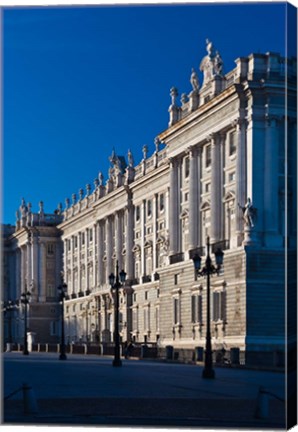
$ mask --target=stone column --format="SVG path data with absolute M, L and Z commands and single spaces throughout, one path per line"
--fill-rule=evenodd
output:
M 281 247 L 283 241 L 282 236 L 279 235 L 279 176 L 278 174 L 279 170 L 279 129 L 278 118 L 275 116 L 267 116 L 266 126 L 265 157 L 265 178 L 264 201 L 264 213 L 265 221 L 264 225 L 266 240 L 266 245 L 270 247 Z
M 107 217 L 106 220 L 106 249 L 107 263 L 106 270 L 107 272 L 105 280 L 108 281 L 108 278 L 111 273 L 116 271 L 113 269 L 112 268 L 112 230 L 111 221 L 110 217 Z
M 170 161 L 170 176 L 169 205 L 169 230 L 170 250 L 169 254 L 172 255 L 176 254 L 178 252 L 179 238 L 179 218 L 178 187 L 178 164 L 176 160 L 172 158 Z
M 38 276 L 38 248 L 37 239 L 34 235 L 31 238 L 31 279 L 33 280 L 33 284 L 34 288 L 32 293 L 32 297 L 35 301 L 37 300 L 38 292 L 38 283 L 39 285 Z
M 89 289 L 89 275 L 88 262 L 89 244 L 89 230 L 90 229 L 86 228 L 85 233 L 85 272 L 85 286 L 81 288 L 82 290 L 83 291 Z
M 258 245 L 262 240 L 264 229 L 264 195 L 265 181 L 264 177 L 265 157 L 265 144 L 266 139 L 265 135 L 264 118 L 261 113 L 255 114 L 252 109 L 252 103 L 249 98 L 247 133 L 247 155 L 246 159 L 247 185 L 247 197 L 251 200 L 253 207 L 257 209 L 257 217 L 255 225 L 249 233 L 247 233 L 249 238 L 245 238 L 244 244 L 251 244 Z
M 30 287 L 32 279 L 31 270 L 31 241 L 29 238 L 27 241 L 26 249 L 27 263 L 27 267 L 26 271 L 27 275 L 27 286 L 28 290 L 32 289 Z
M 198 218 L 199 214 L 199 187 L 198 166 L 197 149 L 192 147 L 189 151 L 190 170 L 189 181 L 189 250 L 196 248 L 198 245 L 198 238 L 199 222 Z
M 220 240 L 221 218 L 221 196 L 220 173 L 220 168 L 221 164 L 220 159 L 220 134 L 212 134 L 211 139 L 211 197 L 211 234 L 210 238 L 211 244 Z
M 152 261 L 153 259 L 152 268 L 152 272 L 154 273 L 156 269 L 157 263 L 157 247 L 156 243 L 157 237 L 157 229 L 158 211 L 158 194 L 155 194 L 153 200 L 153 209 L 152 207 L 153 215 L 153 245 Z
M 97 285 L 97 274 L 96 257 L 96 224 L 94 224 L 92 228 L 93 232 L 93 252 L 92 256 L 93 266 L 93 287 L 95 288 Z
M 78 290 L 80 291 L 84 290 L 82 289 L 81 276 L 81 250 L 82 234 L 80 231 L 78 234 L 78 238 L 77 255 L 77 270 L 78 286 Z
M 104 243 L 103 238 L 103 231 L 102 222 L 98 220 L 97 225 L 97 247 L 98 267 L 98 285 L 104 284 L 103 265 Z
M 236 123 L 236 130 L 237 136 L 236 140 L 237 144 L 236 174 L 236 197 L 235 204 L 236 226 L 236 230 L 238 237 L 242 231 L 243 233 L 243 213 L 238 204 L 242 205 L 243 207 L 247 200 L 246 193 L 246 120 L 239 118 Z
M 140 210 L 141 234 L 141 260 L 140 277 L 142 278 L 146 273 L 145 251 L 144 247 L 145 241 L 145 234 L 146 214 L 146 201 L 144 200 L 143 199 Z
M 74 294 L 75 290 L 75 286 L 74 269 L 74 250 L 75 252 L 74 243 L 74 236 L 71 236 L 71 270 L 71 281 L 72 291 Z
M 19 299 L 21 295 L 22 291 L 21 282 L 21 251 L 18 247 L 15 252 L 16 260 L 16 285 L 15 289 L 16 295 L 16 299 Z
M 39 301 L 43 303 L 46 299 L 46 288 L 47 283 L 46 278 L 46 246 L 44 242 L 39 243 L 39 264 L 40 272 L 39 297 Z
M 126 261 L 125 270 L 127 274 L 127 280 L 133 280 L 134 278 L 134 269 L 133 254 L 132 249 L 133 249 L 134 227 L 134 215 L 133 206 L 132 204 L 128 204 L 126 208 L 127 223 L 126 234 Z
M 119 211 L 115 213 L 115 241 L 116 255 L 118 262 L 119 267 L 119 271 L 121 271 L 123 267 L 122 258 L 122 248 L 123 230 L 123 226 L 122 213 L 123 212 Z
M 68 251 L 67 246 L 67 239 L 64 239 L 63 242 L 63 263 L 64 279 L 67 284 L 68 285 L 69 285 L 68 275 L 67 268 L 68 270 L 67 261 L 67 255 Z M 68 290 L 70 290 L 70 287 L 68 286 Z

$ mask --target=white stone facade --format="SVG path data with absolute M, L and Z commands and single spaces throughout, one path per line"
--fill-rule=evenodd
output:
M 191 77 L 192 92 L 181 95 L 181 105 L 177 104 L 178 90 L 172 87 L 169 127 L 155 139 L 156 151 L 150 157 L 144 145 L 142 162 L 135 166 L 131 152 L 127 154 L 127 162 L 113 151 L 108 178 L 105 182 L 100 172 L 92 190 L 90 185 L 66 202 L 62 223 L 58 225 L 63 243 L 63 267 L 69 294 L 65 302 L 66 336 L 68 342 L 86 341 L 109 342 L 113 337 L 113 301 L 107 276 L 116 270 L 116 260 L 127 273 L 127 280 L 120 296 L 120 332 L 122 341 L 157 343 L 161 349 L 171 344 L 175 350 L 191 350 L 205 345 L 206 318 L 206 280 L 195 276 L 192 258 L 198 252 L 203 253 L 207 237 L 224 250 L 224 265 L 220 273 L 211 279 L 211 316 L 212 344 L 215 349 L 239 348 L 246 354 L 246 360 L 252 363 L 262 355 L 265 363 L 274 363 L 277 355 L 285 351 L 285 292 L 290 294 L 291 280 L 285 285 L 285 265 L 294 257 L 296 245 L 296 80 L 296 61 L 288 58 L 285 76 L 285 59 L 276 53 L 256 54 L 236 60 L 236 67 L 227 74 L 223 74 L 223 60 L 207 40 L 207 54 L 199 65 L 204 77 L 201 88 L 194 68 Z

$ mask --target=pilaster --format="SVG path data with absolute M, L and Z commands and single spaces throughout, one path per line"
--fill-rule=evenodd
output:
M 196 248 L 198 245 L 199 215 L 199 184 L 200 180 L 198 174 L 198 156 L 196 148 L 190 148 L 189 153 L 190 168 L 189 183 L 189 250 Z
M 239 118 L 236 122 L 237 144 L 236 174 L 236 195 L 235 204 L 236 226 L 236 232 L 240 242 L 243 230 L 243 213 L 238 204 L 242 205 L 243 207 L 247 199 L 246 194 L 246 135 L 246 120 Z
M 126 261 L 125 270 L 127 274 L 127 280 L 131 280 L 134 279 L 134 270 L 133 255 L 132 248 L 133 250 L 133 246 L 134 230 L 133 232 L 134 216 L 133 207 L 130 203 L 126 208 L 127 223 L 126 234 Z
M 210 136 L 211 140 L 211 159 L 212 163 L 211 168 L 211 234 L 210 238 L 211 244 L 220 240 L 221 222 L 222 199 L 221 176 L 220 170 L 221 164 L 221 153 L 220 148 L 221 138 L 220 134 L 213 134 Z
M 178 239 L 179 233 L 179 214 L 178 191 L 178 164 L 176 159 L 172 158 L 170 160 L 170 178 L 169 201 L 169 230 L 170 250 L 169 254 L 172 255 L 176 254 L 178 252 L 179 238 Z

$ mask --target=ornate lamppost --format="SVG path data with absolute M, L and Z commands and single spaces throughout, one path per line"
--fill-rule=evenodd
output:
M 62 360 L 66 360 L 67 358 L 65 351 L 66 351 L 65 346 L 65 342 L 64 321 L 64 301 L 67 290 L 67 285 L 64 281 L 64 275 L 62 271 L 61 274 L 61 283 L 58 287 L 59 296 L 59 300 L 61 303 L 61 335 L 60 352 L 59 359 Z
M 223 256 L 224 254 L 220 248 L 216 249 L 215 253 L 216 267 L 213 264 L 210 255 L 210 241 L 208 235 L 206 244 L 207 246 L 207 253 L 205 265 L 201 270 L 201 256 L 197 254 L 193 257 L 193 260 L 196 273 L 199 276 L 207 276 L 207 321 L 206 338 L 205 359 L 203 372 L 201 377 L 211 379 L 215 377 L 215 374 L 212 363 L 212 349 L 211 342 L 210 319 L 210 276 L 213 274 L 218 274 L 223 263 Z
M 27 288 L 25 286 L 25 292 L 21 294 L 21 301 L 24 305 L 24 341 L 23 354 L 25 355 L 29 355 L 28 347 L 27 332 L 27 308 L 30 300 L 31 294 L 28 290 L 27 292 Z
M 125 281 L 126 277 L 126 271 L 122 270 L 119 275 L 119 271 L 118 260 L 116 263 L 116 277 L 112 272 L 109 277 L 109 282 L 111 286 L 112 293 L 114 294 L 114 345 L 115 343 L 113 366 L 118 367 L 123 365 L 120 358 L 120 346 L 119 323 L 119 289 Z

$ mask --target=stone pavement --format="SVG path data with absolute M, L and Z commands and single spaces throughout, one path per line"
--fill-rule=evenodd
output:
M 37 400 L 38 412 L 34 414 L 24 414 L 22 392 L 4 402 L 4 424 L 22 424 L 31 423 L 35 424 L 128 425 L 188 427 L 206 427 L 272 429 L 285 428 L 285 405 L 282 401 L 284 389 L 284 375 L 279 373 L 217 368 L 215 380 L 205 380 L 201 378 L 202 366 L 170 364 L 145 361 L 124 360 L 122 368 L 112 368 L 111 363 L 112 358 L 72 355 L 64 362 L 59 361 L 55 356 L 47 354 L 31 354 L 27 357 L 17 353 L 3 355 L 4 363 L 4 396 L 8 395 L 23 382 L 30 382 Z M 263 420 L 255 417 L 260 384 L 277 397 L 268 397 L 269 409 L 269 416 Z

